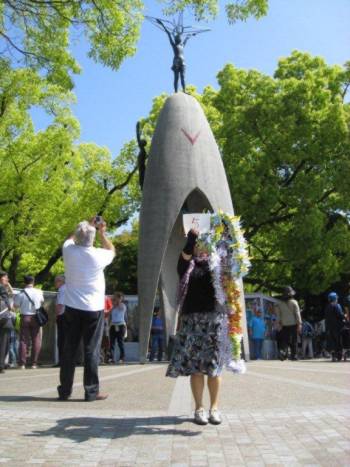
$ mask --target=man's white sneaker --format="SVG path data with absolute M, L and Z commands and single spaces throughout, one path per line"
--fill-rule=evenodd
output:
M 195 410 L 194 415 L 194 422 L 199 425 L 204 425 L 208 424 L 208 420 L 207 415 L 204 409 L 203 408 Z
M 222 423 L 222 418 L 220 413 L 217 409 L 213 409 L 209 411 L 209 421 L 211 424 L 218 425 Z

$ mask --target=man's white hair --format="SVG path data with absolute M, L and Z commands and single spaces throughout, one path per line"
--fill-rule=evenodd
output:
M 75 243 L 78 245 L 88 247 L 93 246 L 93 244 L 95 239 L 96 231 L 95 227 L 90 224 L 90 223 L 86 221 L 81 221 L 78 225 L 75 232 Z
M 61 275 L 56 275 L 55 278 L 55 282 L 57 279 L 57 281 L 59 280 L 63 282 L 65 281 L 65 275 L 63 274 L 59 274 Z

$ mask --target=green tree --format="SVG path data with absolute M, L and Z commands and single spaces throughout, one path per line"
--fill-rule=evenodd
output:
M 116 236 L 113 241 L 116 249 L 116 257 L 114 261 L 106 270 L 106 283 L 107 293 L 112 293 L 118 290 L 126 294 L 137 294 L 137 261 L 138 239 L 138 223 L 134 223 L 133 227 L 131 231 L 125 231 L 119 235 Z
M 12 282 L 19 278 L 19 274 L 29 270 L 36 274 L 39 282 L 46 281 L 51 269 L 61 256 L 61 245 L 66 236 L 82 218 L 89 218 L 97 212 L 103 215 L 113 230 L 128 219 L 138 206 L 139 192 L 134 174 L 137 150 L 134 142 L 127 143 L 117 158 L 113 158 L 108 149 L 91 144 L 75 144 L 79 134 L 79 124 L 68 109 L 72 98 L 68 93 L 62 94 L 61 88 L 48 82 L 31 69 L 12 70 L 6 62 L 0 60 L 0 161 L 1 165 L 0 180 L 0 265 L 9 271 Z M 52 123 L 45 129 L 36 133 L 29 112 L 32 105 L 40 105 L 52 115 Z
M 258 19 L 267 14 L 268 6 L 268 0 L 235 0 L 223 2 L 228 19 L 232 23 L 239 21 L 246 21 L 251 15 L 257 19 Z M 217 15 L 219 8 L 219 2 L 216 0 L 192 1 L 194 0 L 175 0 L 168 2 L 168 5 L 165 9 L 165 13 L 170 14 L 174 14 L 187 8 L 191 9 L 198 20 L 215 17 Z
M 253 258 L 253 269 L 247 280 L 268 289 L 277 289 L 284 284 L 291 283 L 302 293 L 319 293 L 350 270 L 350 231 L 349 227 L 350 197 L 348 182 L 350 176 L 349 139 L 350 110 L 345 98 L 350 81 L 350 69 L 348 65 L 344 67 L 327 65 L 323 59 L 294 51 L 291 56 L 281 60 L 273 78 L 256 71 L 246 71 L 227 65 L 218 75 L 220 89 L 212 100 L 221 117 L 216 133 L 220 144 L 236 210 L 242 215 Z
M 139 34 L 140 25 L 142 21 L 142 2 L 138 0 L 125 0 L 121 2 L 106 0 L 47 0 L 43 1 L 33 0 L 0 0 L 0 35 L 4 46 L 2 55 L 16 61 L 20 60 L 25 66 L 45 72 L 46 77 L 51 81 L 58 83 L 68 89 L 72 87 L 72 82 L 70 74 L 79 72 L 79 66 L 69 50 L 70 41 L 77 41 L 82 34 L 86 37 L 90 46 L 88 54 L 92 59 L 112 68 L 117 69 L 125 57 L 133 55 Z

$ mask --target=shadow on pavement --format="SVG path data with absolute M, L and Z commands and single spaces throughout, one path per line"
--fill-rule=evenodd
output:
M 19 396 L 13 395 L 15 396 L 0 396 L 0 402 L 15 402 L 13 403 L 22 402 L 55 402 L 62 403 L 58 400 L 57 396 L 53 397 L 49 397 L 27 396 Z M 74 398 L 70 399 L 69 398 L 69 402 L 81 402 L 85 400 L 83 399 L 72 399 Z
M 190 421 L 191 419 L 173 416 L 160 416 L 156 417 L 138 417 L 116 418 L 78 417 L 61 419 L 57 421 L 57 425 L 45 430 L 39 431 L 35 431 L 24 436 L 35 437 L 41 437 L 52 436 L 60 438 L 68 438 L 78 443 L 85 442 L 92 438 L 106 438 L 110 439 L 125 438 L 134 435 L 176 435 L 193 437 L 201 434 L 201 431 L 192 431 L 185 429 L 178 429 L 177 426 Z
M 298 362 L 307 363 L 305 364 L 310 363 L 314 364 L 317 363 L 324 363 L 322 364 L 329 363 L 327 364 L 334 363 L 339 363 L 338 361 L 334 362 L 332 362 L 331 358 L 327 359 L 311 359 L 305 358 L 307 359 L 299 359 Z

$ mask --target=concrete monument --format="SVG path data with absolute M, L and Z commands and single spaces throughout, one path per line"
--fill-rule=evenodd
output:
M 230 193 L 224 168 L 219 150 L 202 108 L 194 98 L 184 93 L 176 93 L 167 99 L 158 119 L 149 154 L 147 168 L 144 181 L 140 219 L 138 266 L 138 287 L 140 322 L 139 334 L 140 340 L 140 361 L 144 362 L 147 354 L 153 308 L 158 290 L 165 321 L 167 337 L 175 332 L 176 324 L 176 296 L 178 280 L 176 267 L 179 255 L 185 243 L 185 237 L 182 226 L 182 217 L 184 213 L 201 212 L 205 209 L 214 212 L 220 210 L 233 214 L 233 208 Z M 245 318 L 243 319 L 246 356 L 248 352 Z

